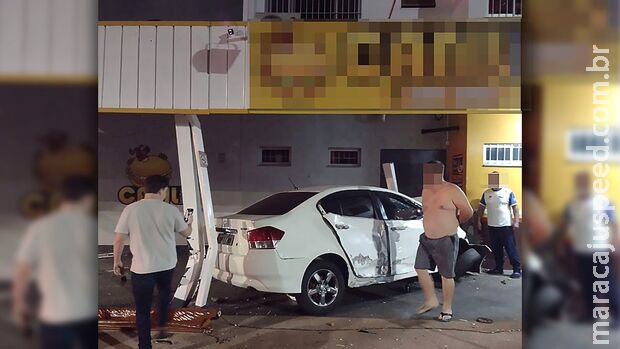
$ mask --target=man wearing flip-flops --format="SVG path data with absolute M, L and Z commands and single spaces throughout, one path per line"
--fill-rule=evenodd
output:
M 466 196 L 458 186 L 444 180 L 444 165 L 438 161 L 431 161 L 423 165 L 423 190 L 422 194 L 424 218 L 423 222 L 424 232 L 420 237 L 420 242 L 416 257 L 415 266 L 420 284 L 424 293 L 425 303 L 416 310 L 416 314 L 425 313 L 438 307 L 439 303 L 435 293 L 433 281 L 429 272 L 437 268 L 441 276 L 442 282 L 443 304 L 438 320 L 446 322 L 453 318 L 452 303 L 454 292 L 455 263 L 458 255 L 459 241 L 457 234 L 459 225 L 472 217 L 473 210 Z

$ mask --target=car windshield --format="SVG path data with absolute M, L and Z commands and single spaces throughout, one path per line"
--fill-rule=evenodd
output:
M 311 197 L 317 194 L 317 192 L 286 192 L 272 195 L 240 211 L 239 214 L 254 215 L 282 215 L 290 211 Z

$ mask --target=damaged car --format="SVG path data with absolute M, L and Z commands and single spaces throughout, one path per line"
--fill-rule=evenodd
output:
M 422 203 L 398 192 L 376 187 L 357 186 L 353 187 L 336 187 L 321 191 L 299 190 L 274 194 L 232 215 L 218 219 L 217 226 L 219 248 L 214 277 L 219 280 L 239 287 L 250 288 L 265 292 L 291 294 L 305 312 L 316 315 L 326 314 L 337 306 L 344 298 L 346 289 L 407 279 L 417 276 L 414 266 L 420 236 L 423 232 L 423 216 Z M 459 228 L 460 248 L 456 268 L 457 278 L 469 271 L 479 272 L 480 266 L 489 247 L 481 245 L 470 245 L 465 238 L 465 232 Z

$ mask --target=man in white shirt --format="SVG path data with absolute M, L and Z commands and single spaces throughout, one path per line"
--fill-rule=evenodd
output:
M 620 310 L 617 280 L 617 271 L 615 263 L 615 253 L 609 253 L 607 249 L 593 247 L 593 245 L 603 246 L 609 244 L 619 246 L 618 227 L 613 203 L 608 204 L 609 209 L 605 210 L 595 207 L 594 202 L 593 183 L 589 172 L 582 172 L 575 175 L 575 182 L 576 196 L 566 206 L 563 219 L 558 229 L 574 254 L 577 269 L 575 273 L 582 287 L 581 293 L 586 307 L 585 318 L 593 321 L 592 312 L 597 306 L 609 306 L 616 327 L 619 323 L 619 314 Z M 594 253 L 608 254 L 608 261 L 607 266 L 608 273 L 606 277 L 596 278 L 594 274 L 593 267 L 599 273 L 604 270 L 602 266 L 596 269 Z M 593 286 L 597 282 L 608 282 L 608 291 L 606 295 L 598 292 L 593 293 Z M 606 221 L 609 234 L 607 239 L 602 239 L 596 228 L 605 228 L 604 221 Z M 601 299 L 609 298 L 609 304 L 597 305 L 594 301 L 593 295 Z
M 96 182 L 88 178 L 72 177 L 65 180 L 61 187 L 62 198 L 59 206 L 56 210 L 32 223 L 28 228 L 17 253 L 13 285 L 13 314 L 17 322 L 22 326 L 29 326 L 30 311 L 26 298 L 30 277 L 33 276 L 41 297 L 38 313 L 40 342 L 42 348 L 57 349 L 89 349 L 97 347 L 97 272 L 96 245 L 96 221 L 93 213 L 96 197 Z
M 509 188 L 505 188 L 500 187 L 500 180 L 498 171 L 494 171 L 488 174 L 488 180 L 489 188 L 482 195 L 477 212 L 478 228 L 481 232 L 482 226 L 481 220 L 486 208 L 487 215 L 489 234 L 495 261 L 495 268 L 488 273 L 493 274 L 498 274 L 503 275 L 504 255 L 504 248 L 506 251 L 513 269 L 510 278 L 521 278 L 521 264 L 515 237 L 514 229 L 519 227 L 519 211 L 515 195 Z
M 178 209 L 164 201 L 167 195 L 168 185 L 168 178 L 161 176 L 151 176 L 145 179 L 145 198 L 129 205 L 123 210 L 115 230 L 116 236 L 114 243 L 114 273 L 120 276 L 123 272 L 123 265 L 121 259 L 126 237 L 129 236 L 130 250 L 132 254 L 131 273 L 132 289 L 136 306 L 136 319 L 139 343 L 139 349 L 151 349 L 151 323 L 150 314 L 154 289 L 157 287 L 159 296 L 158 317 L 159 337 L 168 336 L 165 332 L 170 301 L 172 294 L 171 285 L 173 274 L 177 261 L 175 232 L 187 237 L 191 234 L 192 217 L 186 223 L 182 214 Z

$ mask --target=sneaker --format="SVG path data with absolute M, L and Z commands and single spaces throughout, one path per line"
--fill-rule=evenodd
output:
M 521 273 L 519 272 L 513 272 L 510 276 L 510 278 L 514 279 L 518 279 L 521 278 Z
M 489 274 L 492 275 L 503 275 L 503 270 L 497 270 L 493 269 L 486 272 Z
M 171 336 L 172 338 L 172 333 L 168 332 L 164 330 L 160 330 L 155 337 L 156 342 L 157 341 L 161 341 L 169 339 Z

